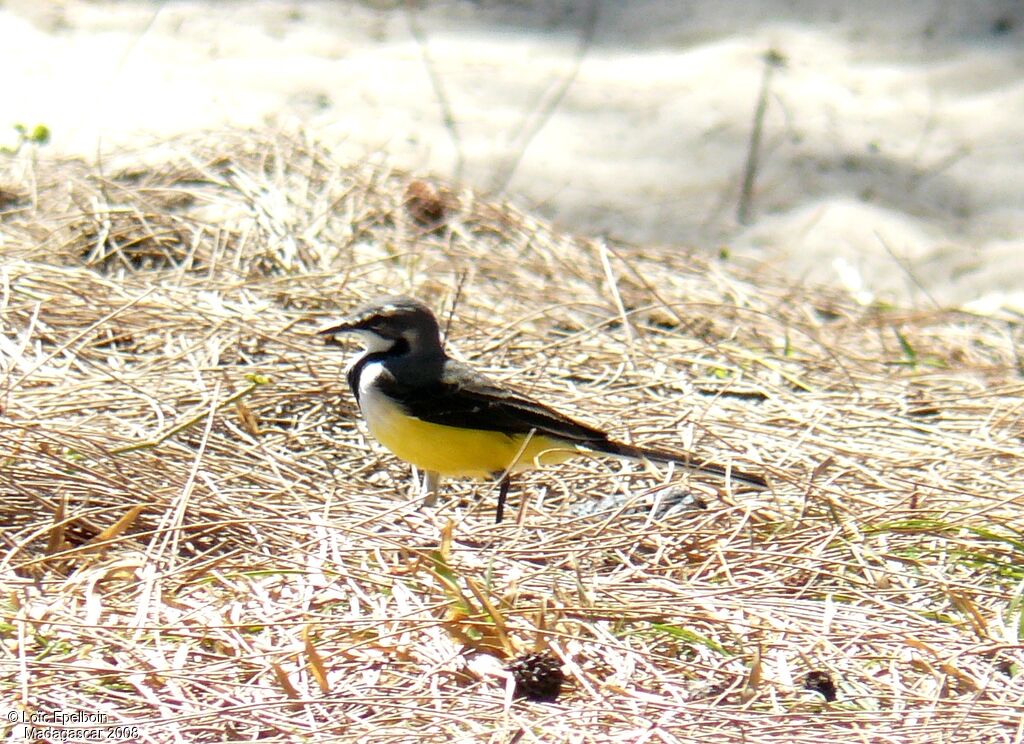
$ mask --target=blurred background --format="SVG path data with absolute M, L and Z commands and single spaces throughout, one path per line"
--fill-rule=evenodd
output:
M 99 158 L 174 136 L 230 126 L 304 130 L 334 148 L 340 159 L 370 157 L 420 173 L 454 179 L 550 219 L 565 231 L 677 246 L 733 260 L 760 260 L 800 281 L 840 285 L 865 302 L 881 299 L 918 306 L 955 305 L 1020 317 L 1024 304 L 1024 7 L 1020 0 L 865 0 L 855 3 L 821 0 L 632 0 L 355 2 L 113 2 L 8 0 L 0 3 L 0 34 L 6 94 L 0 101 L 0 145 L 18 146 L 17 124 L 49 129 L 48 152 Z

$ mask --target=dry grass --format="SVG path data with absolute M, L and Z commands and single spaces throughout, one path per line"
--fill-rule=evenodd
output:
M 1020 325 L 957 313 L 856 307 L 844 298 L 669 249 L 605 244 L 563 236 L 509 207 L 415 186 L 416 204 L 403 205 L 410 178 L 368 163 L 341 167 L 311 144 L 287 137 L 225 134 L 108 159 L 100 169 L 21 156 L 0 172 L 1 360 L 0 700 L 25 713 L 82 709 L 136 726 L 145 741 L 304 740 L 821 742 L 1021 741 L 1024 434 Z M 523 478 L 512 493 L 513 519 L 493 525 L 493 484 L 450 483 L 438 510 L 417 511 L 406 468 L 365 438 L 339 372 L 345 354 L 310 334 L 324 319 L 379 293 L 414 292 L 446 313 L 463 281 L 450 338 L 457 353 L 534 394 L 635 441 L 681 446 L 773 477 L 772 493 L 736 496 L 714 481 L 585 458 Z M 562 660 L 568 683 L 555 704 L 511 699 L 501 668 L 512 654 L 545 649 Z M 682 483 L 702 494 L 709 508 L 663 518 L 646 508 Z M 805 688 L 809 676 L 836 684 L 834 703 Z M 584 513 L 612 493 L 627 499 L 621 506 Z

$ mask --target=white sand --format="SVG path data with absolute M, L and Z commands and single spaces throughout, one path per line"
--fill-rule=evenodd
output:
M 416 16 L 426 45 L 413 38 L 407 13 L 386 2 L 160 3 L 9 0 L 0 7 L 0 34 L 6 92 L 0 103 L 0 138 L 11 144 L 14 122 L 44 123 L 53 130 L 52 150 L 89 155 L 163 136 L 228 125 L 307 127 L 348 156 L 374 148 L 399 165 L 447 176 L 458 173 L 476 187 L 504 193 L 572 230 L 716 250 L 725 244 L 737 255 L 757 256 L 803 280 L 841 282 L 866 299 L 878 294 L 900 301 L 1024 309 L 1024 7 L 1017 0 L 949 0 L 834 2 L 811 0 L 597 2 L 594 35 L 580 57 L 588 2 L 432 2 Z M 737 225 L 737 203 L 765 50 L 783 53 L 788 65 L 773 76 L 751 224 Z M 457 124 L 461 158 L 445 125 L 424 57 L 429 56 Z M 539 114 L 564 84 L 565 93 L 548 118 Z

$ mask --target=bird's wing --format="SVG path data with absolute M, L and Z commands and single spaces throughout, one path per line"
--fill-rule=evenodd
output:
M 631 458 L 676 463 L 689 469 L 708 472 L 721 476 L 727 473 L 734 479 L 762 489 L 768 485 L 763 477 L 707 461 L 693 462 L 687 454 L 630 445 L 610 439 L 605 432 L 575 420 L 526 396 L 497 385 L 468 366 L 446 358 L 440 379 L 403 383 L 391 375 L 381 377 L 379 383 L 385 393 L 400 401 L 407 414 L 431 423 L 463 428 L 550 437 L 588 449 Z
M 384 392 L 401 401 L 408 414 L 431 423 L 455 427 L 502 432 L 512 434 L 526 434 L 532 432 L 588 447 L 597 447 L 608 441 L 607 435 L 600 430 L 577 421 L 526 396 L 495 384 L 466 365 L 449 359 L 445 364 L 440 380 L 409 385 L 404 385 L 394 378 L 380 381 L 386 386 Z

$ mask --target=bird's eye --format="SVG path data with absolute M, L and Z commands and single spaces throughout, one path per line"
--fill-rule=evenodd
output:
M 367 323 L 367 329 L 371 332 L 385 339 L 395 339 L 400 337 L 400 334 L 396 334 L 394 329 L 385 321 L 381 320 L 375 320 Z

